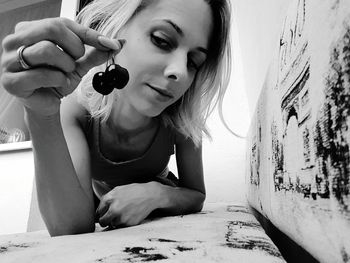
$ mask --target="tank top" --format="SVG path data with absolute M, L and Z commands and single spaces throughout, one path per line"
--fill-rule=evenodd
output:
M 98 198 L 105 194 L 117 186 L 135 183 L 144 183 L 152 181 L 167 181 L 168 169 L 168 165 L 171 155 L 174 154 L 174 149 L 175 141 L 173 133 L 170 128 L 165 127 L 161 122 L 149 147 L 142 156 L 130 160 L 119 162 L 115 162 L 105 157 L 101 151 L 100 144 L 100 119 L 88 117 L 87 126 L 85 130 L 85 133 L 90 150 L 90 159 L 92 182 L 93 189 Z

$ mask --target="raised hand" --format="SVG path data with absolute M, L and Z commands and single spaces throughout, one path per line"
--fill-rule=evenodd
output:
M 25 106 L 35 112 L 45 116 L 49 116 L 58 112 L 61 98 L 73 92 L 85 74 L 92 68 L 103 63 L 111 56 L 119 52 L 122 46 L 119 41 L 106 38 L 96 31 L 89 28 L 84 27 L 73 21 L 65 18 L 51 18 L 47 19 L 27 22 L 21 22 L 17 25 L 13 34 L 7 36 L 3 41 L 3 52 L 1 62 L 2 69 L 1 80 L 2 86 L 10 93 L 20 98 Z M 26 63 L 30 68 L 24 67 Z

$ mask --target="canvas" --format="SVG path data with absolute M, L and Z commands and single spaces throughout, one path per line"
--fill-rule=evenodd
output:
M 280 229 L 308 251 L 321 262 L 348 262 L 350 258 L 350 184 L 349 180 L 350 166 L 349 144 L 350 140 L 350 0 L 292 0 L 285 18 L 279 41 L 275 46 L 276 53 L 270 65 L 255 112 L 248 137 L 246 181 L 248 186 L 248 202 Z

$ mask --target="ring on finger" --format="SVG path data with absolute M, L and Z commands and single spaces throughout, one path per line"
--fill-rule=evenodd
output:
M 26 46 L 22 45 L 24 46 L 19 47 L 17 50 L 17 57 L 18 61 L 23 69 L 25 70 L 29 70 L 31 67 L 25 60 L 23 56 L 23 52 L 26 47 Z
M 59 93 L 58 89 L 53 87 L 51 90 L 56 96 L 57 97 L 60 99 L 64 98 L 64 96 L 60 91 Z

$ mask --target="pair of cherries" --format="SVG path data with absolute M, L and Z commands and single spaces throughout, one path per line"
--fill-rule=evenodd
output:
M 107 95 L 111 93 L 112 92 L 114 88 L 119 89 L 120 89 L 124 88 L 127 84 L 129 80 L 129 74 L 127 70 L 119 65 L 114 63 L 113 59 L 113 63 L 108 66 L 105 71 L 106 72 L 99 72 L 95 74 L 92 81 L 92 85 L 95 90 L 99 93 L 103 95 Z

